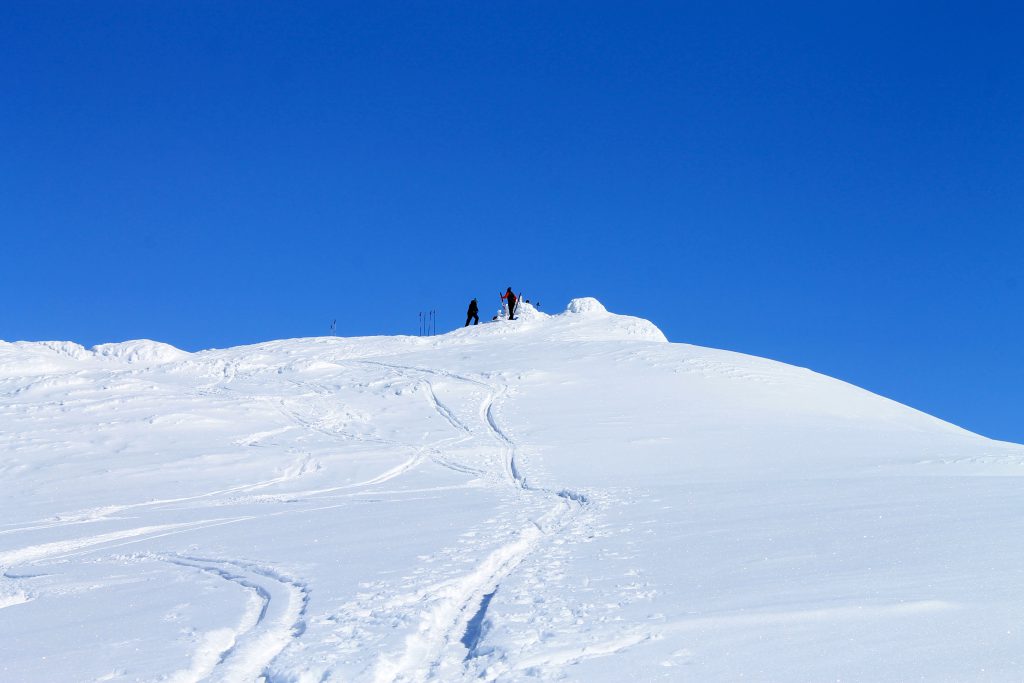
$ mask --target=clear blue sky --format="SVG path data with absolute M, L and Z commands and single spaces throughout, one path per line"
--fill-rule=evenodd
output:
M 69 339 L 85 344 L 149 337 L 190 350 L 325 333 L 335 317 L 340 335 L 417 333 L 417 311 L 436 308 L 443 330 L 461 325 L 467 301 L 475 295 L 489 312 L 508 284 L 559 311 L 572 296 L 597 296 L 610 310 L 651 318 L 672 340 L 732 349 L 798 364 L 841 378 L 990 436 L 1024 442 L 1024 312 L 1024 12 L 1017 3 L 731 2 L 43 2 L 5 2 L 0 29 L 0 209 L 4 252 L 0 339 Z

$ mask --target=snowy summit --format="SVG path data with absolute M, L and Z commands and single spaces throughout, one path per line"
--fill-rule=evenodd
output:
M 989 440 L 869 392 L 804 369 L 741 354 L 672 343 L 649 321 L 610 313 L 595 299 L 575 299 L 561 315 L 546 315 L 523 302 L 518 319 L 482 323 L 435 337 L 308 338 L 191 354 L 150 340 L 84 348 L 71 342 L 0 343 L 0 473 L 0 681 L 311 682 L 521 681 L 791 681 L 1020 680 L 1024 675 L 1021 482 L 1024 447 Z

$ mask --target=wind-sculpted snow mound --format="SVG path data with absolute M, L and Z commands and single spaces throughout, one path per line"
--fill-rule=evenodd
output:
M 571 300 L 566 309 L 566 313 L 585 314 L 593 314 L 597 313 L 604 314 L 608 313 L 607 309 L 597 299 L 590 297 L 583 297 Z
M 84 369 L 88 363 L 96 361 L 115 361 L 129 363 L 159 364 L 181 361 L 191 354 L 164 343 L 147 340 L 133 340 L 124 342 L 103 344 L 87 349 L 77 343 L 65 341 L 25 342 L 0 342 L 0 376 L 10 377 L 52 374 Z
M 92 352 L 100 357 L 114 359 L 130 363 L 164 363 L 178 361 L 187 358 L 190 354 L 168 344 L 147 340 L 132 340 L 124 342 L 103 344 L 92 347 Z
M 44 375 L 56 375 L 83 371 L 93 366 L 97 360 L 102 367 L 113 361 L 142 365 L 161 365 L 186 359 L 190 354 L 170 345 L 145 339 L 138 339 L 114 344 L 99 344 L 89 349 L 74 342 L 47 341 L 43 342 L 0 342 L 0 378 L 33 377 Z
M 0 342 L 0 377 L 15 377 L 62 373 L 79 366 L 81 361 L 92 358 L 93 354 L 78 344 L 71 342 L 46 341 L 42 342 Z
M 541 311 L 528 301 L 520 301 L 517 307 L 516 316 L 517 320 L 530 321 L 546 320 L 551 318 L 551 316 Z
M 602 303 L 594 297 L 574 298 L 568 305 L 565 312 L 558 317 L 563 324 L 552 330 L 551 339 L 563 341 L 581 341 L 585 340 L 604 341 L 614 340 L 667 342 L 665 335 L 654 323 L 641 318 L 610 313 Z

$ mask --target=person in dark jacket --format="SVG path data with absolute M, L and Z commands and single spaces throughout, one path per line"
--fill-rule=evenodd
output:
M 509 315 L 509 320 L 513 320 L 516 308 L 517 298 L 513 292 L 511 287 L 508 287 L 506 293 L 500 296 L 503 300 L 507 299 Z
M 479 321 L 477 300 L 475 298 L 470 301 L 467 313 L 467 318 L 466 322 L 464 326 L 468 326 L 472 318 L 473 324 L 477 325 Z

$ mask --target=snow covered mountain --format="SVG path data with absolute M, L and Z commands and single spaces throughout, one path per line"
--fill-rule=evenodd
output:
M 191 353 L 147 340 L 85 348 L 71 343 L 0 343 L 0 681 L 133 681 L 424 681 L 499 680 L 643 681 L 1024 680 L 1024 544 L 1024 447 L 989 440 L 845 383 L 802 369 L 755 357 L 671 343 L 648 321 L 608 313 L 594 299 L 579 299 L 560 315 L 548 316 L 525 305 L 519 320 L 483 324 L 435 337 L 310 338 Z

